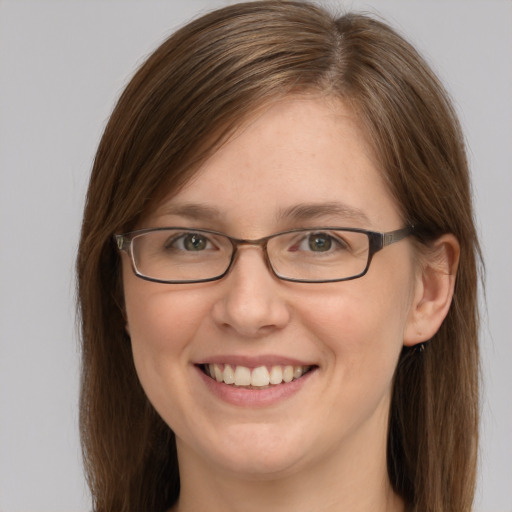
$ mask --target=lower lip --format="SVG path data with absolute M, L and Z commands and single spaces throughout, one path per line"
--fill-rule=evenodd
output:
M 196 368 L 197 372 L 211 393 L 212 393 L 223 401 L 236 406 L 255 407 L 264 407 L 276 404 L 289 398 L 298 393 L 316 371 L 316 369 L 312 369 L 301 377 L 290 382 L 272 386 L 261 389 L 254 389 L 239 387 L 218 382 L 205 374 L 197 365 Z

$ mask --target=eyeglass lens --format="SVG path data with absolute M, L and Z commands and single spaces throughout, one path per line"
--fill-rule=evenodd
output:
M 199 230 L 186 230 L 169 228 L 136 234 L 131 241 L 131 249 L 135 269 L 141 275 L 151 279 L 174 282 L 207 280 L 223 275 L 231 265 L 236 245 L 251 245 L 251 241 L 237 241 L 221 234 Z M 278 234 L 254 243 L 266 247 L 269 262 L 274 272 L 281 278 L 309 281 L 337 280 L 351 278 L 364 272 L 367 266 L 369 257 L 369 236 L 364 232 L 350 231 L 338 229 L 305 230 L 307 229 Z

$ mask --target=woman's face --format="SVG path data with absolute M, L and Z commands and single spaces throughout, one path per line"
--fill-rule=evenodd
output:
M 348 464 L 385 455 L 388 415 L 393 375 L 403 342 L 414 293 L 416 275 L 412 245 L 407 238 L 376 254 L 366 276 L 350 281 L 318 284 L 286 282 L 277 278 L 268 270 L 260 247 L 241 246 L 232 270 L 220 281 L 192 284 L 164 284 L 145 281 L 134 276 L 127 256 L 123 254 L 123 275 L 128 327 L 138 376 L 152 404 L 176 434 L 180 465 L 196 460 L 210 468 L 258 478 L 292 473 L 321 464 L 343 461 Z M 216 230 L 237 238 L 254 239 L 289 229 L 318 226 L 354 227 L 387 232 L 404 226 L 397 206 L 389 194 L 352 113 L 339 102 L 301 96 L 276 103 L 252 119 L 203 165 L 198 174 L 182 191 L 163 202 L 139 227 L 186 227 Z M 276 381 L 285 379 L 290 366 L 309 371 L 294 381 L 254 388 L 218 382 L 203 371 L 206 364 L 215 364 L 220 372 L 228 365 L 235 371 L 239 383 L 256 368 L 266 367 Z

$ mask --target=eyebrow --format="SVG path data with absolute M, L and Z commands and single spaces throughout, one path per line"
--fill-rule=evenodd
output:
M 369 218 L 362 210 L 339 202 L 327 202 L 325 203 L 302 203 L 282 209 L 278 211 L 277 219 L 282 220 L 298 222 L 312 220 L 328 216 L 335 216 L 369 225 Z M 181 204 L 170 204 L 166 206 L 162 213 L 165 215 L 174 215 L 200 221 L 209 220 L 219 220 L 223 215 L 221 211 L 215 207 L 203 204 L 193 203 L 183 203 Z
M 217 208 L 207 205 L 192 203 L 184 203 L 180 204 L 174 204 L 166 205 L 163 211 L 163 215 L 174 215 L 188 218 L 194 220 L 206 220 L 211 219 L 215 220 L 221 217 L 221 213 Z
M 347 220 L 360 222 L 364 224 L 369 224 L 369 218 L 362 210 L 339 202 L 328 202 L 324 203 L 302 203 L 288 208 L 282 209 L 279 213 L 279 218 L 284 219 L 291 219 L 295 221 L 300 221 L 311 220 L 329 215 L 342 217 Z

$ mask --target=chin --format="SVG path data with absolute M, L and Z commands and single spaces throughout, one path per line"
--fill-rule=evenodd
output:
M 303 440 L 291 433 L 278 429 L 273 425 L 251 424 L 232 425 L 215 441 L 211 441 L 201 446 L 184 446 L 183 442 L 178 440 L 178 451 L 193 449 L 202 458 L 223 472 L 234 473 L 239 477 L 243 476 L 250 480 L 264 480 L 292 474 L 300 469 L 304 456 Z

